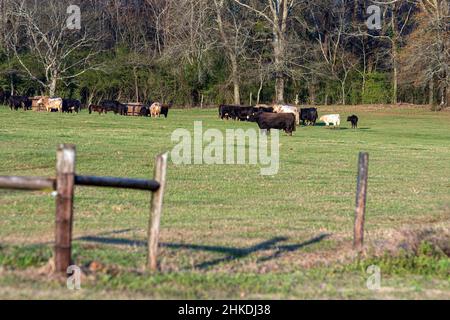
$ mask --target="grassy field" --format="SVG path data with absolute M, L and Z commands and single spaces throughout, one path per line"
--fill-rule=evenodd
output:
M 75 293 L 65 289 L 65 283 L 48 276 L 54 227 L 54 198 L 46 192 L 26 193 L 0 190 L 0 298 L 208 298 L 255 299 L 398 298 L 450 298 L 450 262 L 448 255 L 450 216 L 450 112 L 435 113 L 420 107 L 347 106 L 320 108 L 319 113 L 339 112 L 343 118 L 356 112 L 360 118 L 360 130 L 352 130 L 347 122 L 338 131 L 321 126 L 301 128 L 291 138 L 282 133 L 280 140 L 281 166 L 279 174 L 273 177 L 261 176 L 259 167 L 250 165 L 211 165 L 169 166 L 167 193 L 162 223 L 161 273 L 154 275 L 144 273 L 146 231 L 148 220 L 149 194 L 132 191 L 80 188 L 76 191 L 74 237 L 75 264 L 84 267 L 83 290 Z M 77 172 L 81 174 L 148 178 L 153 176 L 154 155 L 172 149 L 171 134 L 177 128 L 193 129 L 194 121 L 203 121 L 203 129 L 253 128 L 256 124 L 220 121 L 215 110 L 172 110 L 169 119 L 130 118 L 111 115 L 66 115 L 26 112 L 12 112 L 0 106 L 0 175 L 54 176 L 55 172 L 55 150 L 58 143 L 72 143 L 77 145 Z M 367 209 L 367 253 L 358 261 L 351 250 L 357 158 L 360 151 L 370 152 L 369 189 Z M 382 288 L 377 291 L 368 291 L 366 267 L 372 264 L 380 265 L 382 273 Z

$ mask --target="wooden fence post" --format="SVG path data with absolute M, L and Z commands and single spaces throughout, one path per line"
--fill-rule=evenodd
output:
M 364 230 L 365 216 L 367 193 L 368 173 L 368 169 L 369 153 L 359 153 L 358 176 L 357 182 L 356 205 L 355 214 L 354 237 L 354 249 L 360 252 L 363 250 L 364 240 Z
M 76 148 L 72 145 L 59 145 L 57 151 L 57 175 L 56 186 L 57 190 L 56 209 L 55 251 L 55 271 L 59 273 L 66 273 L 71 263 L 71 246 L 72 236 L 73 214 L 73 201 L 74 193 L 75 171 Z
M 150 271 L 158 271 L 158 260 L 157 262 L 159 240 L 160 226 L 165 188 L 168 157 L 167 153 L 161 155 L 157 156 L 155 167 L 155 176 L 154 178 L 160 185 L 159 189 L 155 192 L 152 193 L 150 220 L 148 230 L 148 257 L 147 266 Z

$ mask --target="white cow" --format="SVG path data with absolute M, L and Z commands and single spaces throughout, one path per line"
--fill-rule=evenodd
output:
M 297 108 L 293 106 L 283 105 L 275 105 L 273 106 L 274 110 L 274 113 L 291 113 L 295 115 L 296 123 L 298 125 L 300 125 L 300 114 Z
M 154 102 L 150 108 L 151 117 L 153 118 L 160 117 L 161 113 L 161 109 L 162 107 L 161 103 L 157 102 Z
M 320 120 L 321 121 L 325 122 L 326 126 L 328 126 L 331 124 L 333 124 L 333 126 L 340 126 L 341 120 L 340 121 L 340 116 L 339 114 L 336 114 L 332 115 L 326 115 L 321 117 Z
M 62 112 L 62 106 L 63 102 L 62 98 L 54 98 L 44 97 L 40 99 L 39 99 L 37 103 L 39 106 L 43 106 L 46 108 L 47 112 L 50 112 L 55 109 L 56 110 L 58 110 L 58 112 Z

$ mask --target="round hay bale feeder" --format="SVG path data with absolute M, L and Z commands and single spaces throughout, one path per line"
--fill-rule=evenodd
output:
M 38 105 L 38 101 L 43 98 L 49 98 L 45 96 L 34 96 L 36 97 L 32 97 L 28 98 L 32 101 L 32 110 L 36 112 L 45 112 L 47 111 L 44 105 Z
M 128 111 L 127 115 L 130 116 L 139 116 L 142 108 L 143 108 L 144 104 L 142 103 L 136 102 L 138 103 L 126 103 L 127 107 L 128 107 Z

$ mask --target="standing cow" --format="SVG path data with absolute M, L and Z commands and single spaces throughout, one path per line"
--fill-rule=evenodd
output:
M 71 99 L 63 99 L 62 110 L 63 113 L 72 113 L 74 112 L 79 113 L 81 109 L 81 103 L 79 100 Z
M 300 120 L 302 121 L 303 125 L 313 125 L 313 127 L 316 123 L 318 118 L 318 112 L 316 108 L 305 108 L 300 110 Z
M 9 99 L 9 106 L 11 110 L 16 110 L 16 111 L 21 108 L 23 108 L 25 111 L 30 109 L 31 107 L 31 101 L 28 97 L 24 96 L 11 96 Z
M 333 124 L 333 126 L 338 127 L 340 126 L 341 122 L 340 115 L 336 114 L 332 115 L 327 115 L 320 118 L 320 121 L 322 121 L 327 125 L 325 126 L 330 126 L 330 124 Z
M 172 106 L 172 103 L 171 103 L 167 105 L 162 105 L 161 108 L 161 115 L 163 115 L 167 120 L 168 116 L 169 110 Z
M 294 115 L 295 117 L 295 119 L 296 125 L 300 125 L 300 116 L 299 112 L 297 108 L 293 106 L 283 105 L 273 105 L 274 113 L 290 113 Z
M 347 122 L 351 122 L 352 126 L 352 129 L 357 129 L 358 127 L 359 118 L 355 115 L 353 115 L 347 118 Z
M 117 114 L 124 115 L 124 116 L 128 115 L 128 107 L 125 105 L 120 103 L 120 102 L 112 100 L 102 100 L 100 104 L 103 108 L 105 112 L 106 113 L 110 111 L 114 112 L 117 116 Z
M 160 103 L 156 102 L 155 103 L 154 102 L 150 108 L 150 113 L 152 118 L 160 117 L 161 113 L 161 111 L 162 107 Z
M 261 130 L 266 130 L 270 135 L 270 130 L 275 129 L 280 130 L 284 130 L 288 135 L 292 136 L 293 132 L 296 131 L 296 124 L 295 115 L 291 113 L 272 113 L 260 112 L 250 117 L 251 122 L 256 122 Z
M 62 112 L 63 100 L 64 99 L 58 98 L 41 97 L 37 102 L 38 106 L 45 107 L 46 111 L 48 112 L 52 112 L 53 110 L 57 110 L 58 112 Z
M 11 96 L 11 92 L 9 91 L 5 91 L 1 89 L 0 90 L 0 104 L 5 105 L 9 103 L 9 100 Z

